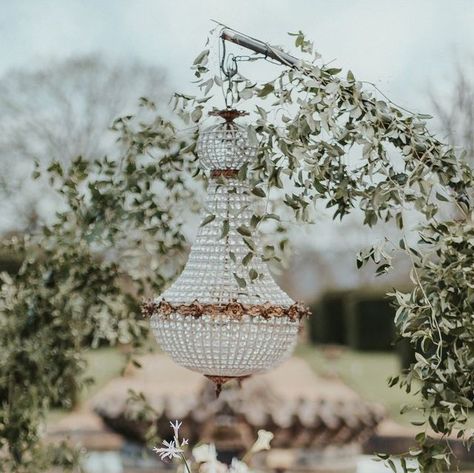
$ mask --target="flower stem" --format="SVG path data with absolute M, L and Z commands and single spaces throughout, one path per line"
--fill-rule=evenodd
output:
M 187 461 L 183 453 L 181 453 L 180 456 L 185 465 L 187 472 L 187 473 L 191 473 L 191 470 Z

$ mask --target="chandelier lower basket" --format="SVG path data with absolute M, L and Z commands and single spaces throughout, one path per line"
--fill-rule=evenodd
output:
M 297 341 L 300 324 L 300 320 L 285 316 L 264 318 L 260 316 L 244 316 L 238 319 L 227 315 L 218 316 L 205 314 L 200 317 L 185 316 L 175 312 L 167 315 L 156 314 L 151 317 L 151 328 L 161 348 L 179 365 L 208 376 L 241 377 L 264 372 L 273 368 L 291 356 Z

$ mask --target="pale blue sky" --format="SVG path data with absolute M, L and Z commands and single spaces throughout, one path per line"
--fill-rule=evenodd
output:
M 453 54 L 472 53 L 474 48 L 474 2 L 470 0 L 292 0 L 242 0 L 230 2 L 223 0 L 20 0 L 14 1 L 0 0 L 0 74 L 12 67 L 35 66 L 50 59 L 100 51 L 117 59 L 129 58 L 167 67 L 170 85 L 179 90 L 188 88 L 192 76 L 188 66 L 201 49 L 208 30 L 212 27 L 211 17 L 235 28 L 276 44 L 291 44 L 286 32 L 301 29 L 314 39 L 325 60 L 335 59 L 335 64 L 352 69 L 358 78 L 373 81 L 403 104 L 415 109 L 426 108 L 425 90 L 428 81 L 443 83 L 449 79 Z

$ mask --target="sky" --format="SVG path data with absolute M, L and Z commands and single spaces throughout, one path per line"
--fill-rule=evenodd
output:
M 117 61 L 139 61 L 166 69 L 169 90 L 197 93 L 191 83 L 193 77 L 190 67 L 195 57 L 203 48 L 209 30 L 214 27 L 213 19 L 272 44 L 291 48 L 292 40 L 286 33 L 302 30 L 312 39 L 323 60 L 353 72 L 357 79 L 373 82 L 396 103 L 416 112 L 432 113 L 427 91 L 432 87 L 442 92 L 449 89 L 456 58 L 474 58 L 474 0 L 240 0 L 231 2 L 222 0 L 0 0 L 0 76 L 12 68 L 37 68 L 51 61 L 79 55 L 100 53 Z M 334 246 L 335 235 L 344 247 L 359 246 L 353 228 L 346 231 L 332 224 L 329 218 L 316 228 L 317 236 L 303 234 L 302 238 L 321 248 Z M 269 70 L 257 63 L 246 64 L 244 74 L 250 79 L 260 79 Z M 215 53 L 219 44 L 214 40 L 210 47 Z M 216 95 L 216 107 L 223 106 Z
M 242 0 L 231 2 L 223 0 L 20 0 L 14 1 L 0 0 L 0 75 L 12 68 L 36 67 L 51 60 L 82 54 L 99 52 L 119 60 L 139 60 L 167 68 L 169 83 L 177 90 L 192 90 L 190 82 L 193 78 L 189 68 L 194 58 L 202 49 L 208 32 L 213 26 L 212 18 L 236 29 L 277 45 L 291 46 L 291 40 L 285 33 L 302 29 L 314 41 L 325 62 L 334 60 L 334 64 L 353 71 L 357 78 L 374 82 L 396 101 L 418 111 L 427 111 L 426 88 L 430 84 L 438 87 L 449 82 L 454 56 L 462 57 L 474 51 L 474 2 L 470 0 L 318 0 Z

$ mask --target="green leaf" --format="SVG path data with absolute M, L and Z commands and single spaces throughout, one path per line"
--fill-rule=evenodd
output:
M 240 288 L 245 288 L 247 284 L 246 283 L 245 279 L 240 277 L 235 273 L 233 273 L 234 277 L 236 280 Z
M 222 225 L 221 239 L 226 237 L 228 235 L 230 226 L 229 225 L 229 221 L 228 219 L 224 219 Z
M 392 377 L 389 379 L 388 386 L 391 387 L 395 386 L 399 381 L 399 376 L 394 376 L 396 377 Z
M 250 238 L 244 237 L 243 236 L 243 240 L 246 245 L 254 252 L 256 251 L 256 247 L 254 243 Z
M 391 469 L 394 473 L 397 473 L 397 470 L 395 465 L 393 461 L 394 460 L 389 459 L 388 458 L 387 463 Z
M 247 162 L 243 164 L 243 166 L 239 169 L 238 174 L 238 176 L 239 180 L 244 181 L 247 177 L 248 166 L 248 162 Z
M 194 109 L 191 114 L 191 120 L 196 123 L 201 119 L 202 115 L 202 107 L 198 107 Z
M 274 87 L 272 83 L 267 83 L 259 90 L 257 95 L 262 98 L 265 97 L 274 91 Z
M 242 235 L 245 236 L 249 237 L 252 236 L 252 232 L 251 231 L 247 226 L 243 225 L 240 226 L 236 228 L 237 232 Z
M 400 229 L 402 229 L 404 228 L 403 217 L 402 213 L 397 213 L 396 218 L 397 227 Z
M 376 275 L 379 276 L 388 272 L 388 271 L 391 267 L 391 265 L 387 263 L 384 263 L 377 267 L 376 271 Z
M 256 215 L 252 215 L 250 222 L 250 225 L 252 229 L 255 229 L 262 218 L 261 217 Z
M 266 220 L 272 220 L 279 221 L 281 220 L 279 215 L 271 213 L 272 214 L 267 214 L 263 216 L 263 219 Z
M 436 192 L 436 196 L 437 200 L 445 202 L 447 202 L 450 200 L 447 198 L 443 195 L 438 192 Z
M 247 266 L 251 260 L 253 258 L 254 254 L 253 252 L 248 252 L 244 258 L 242 260 L 242 264 L 245 266 Z
M 252 268 L 249 272 L 249 277 L 251 281 L 252 281 L 258 278 L 258 272 L 254 269 Z
M 251 191 L 253 194 L 259 197 L 266 197 L 266 193 L 265 192 L 262 188 L 258 187 L 253 187 Z
M 209 215 L 205 218 L 204 218 L 200 225 L 202 227 L 213 221 L 216 217 L 216 215 Z
M 313 182 L 316 189 L 319 193 L 324 194 L 326 193 L 327 189 L 319 180 L 315 179 L 314 180 Z
M 193 63 L 193 65 L 199 65 L 204 64 L 208 61 L 207 60 L 209 53 L 209 49 L 205 49 L 196 57 Z

